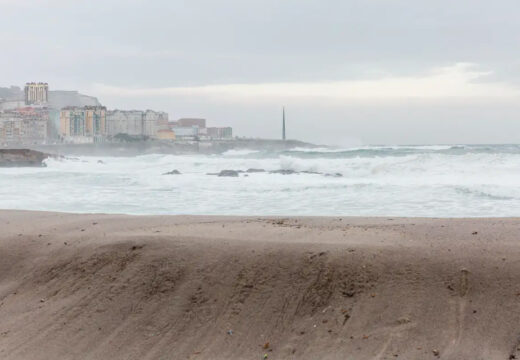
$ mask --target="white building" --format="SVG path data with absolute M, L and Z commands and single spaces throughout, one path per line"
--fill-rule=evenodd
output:
M 231 127 L 210 127 L 208 128 L 207 129 L 207 135 L 212 139 L 232 139 L 233 135 Z
M 132 110 L 128 111 L 120 110 L 115 110 L 107 112 L 107 135 L 112 136 L 119 134 L 124 134 L 134 136 L 147 136 L 153 138 L 157 138 L 158 131 L 165 130 L 169 130 L 168 123 L 168 114 L 163 112 L 158 112 L 150 110 L 143 111 L 139 110 Z
M 172 128 L 172 129 L 175 134 L 176 139 L 181 139 L 185 138 L 191 139 L 199 136 L 199 128 L 196 126 L 192 126 L 190 127 L 176 127 Z
M 164 112 L 158 112 L 150 110 L 146 110 L 143 117 L 143 135 L 155 138 L 157 136 L 157 132 L 161 130 L 169 130 L 168 121 L 168 114 Z
M 47 120 L 42 118 L 26 117 L 19 114 L 14 114 L 0 113 L 0 143 L 5 144 L 45 144 L 47 137 Z
M 143 135 L 143 111 L 135 110 L 125 111 L 117 110 L 107 112 L 106 120 L 107 122 L 107 135 L 112 136 L 119 134 L 125 134 L 133 136 L 138 136 Z

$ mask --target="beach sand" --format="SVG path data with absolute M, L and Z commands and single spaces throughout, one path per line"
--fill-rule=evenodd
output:
M 268 359 L 520 359 L 520 239 L 520 219 L 265 218 L 162 216 L 82 215 L 0 210 L 0 359 L 262 359 L 266 353 Z

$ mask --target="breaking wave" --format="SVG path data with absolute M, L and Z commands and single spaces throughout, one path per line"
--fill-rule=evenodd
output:
M 329 215 L 466 217 L 477 216 L 520 216 L 520 145 L 439 145 L 434 146 L 379 146 L 348 148 L 295 148 L 282 151 L 260 151 L 248 149 L 231 150 L 219 155 L 166 155 L 154 154 L 135 157 L 86 157 L 46 160 L 47 168 L 0 168 L 0 208 L 85 212 L 148 214 L 284 215 Z M 228 178 L 206 175 L 226 169 L 246 170 L 251 168 L 267 170 Z M 297 173 L 289 175 L 268 173 L 274 170 L 291 170 Z M 161 174 L 176 169 L 182 175 L 168 176 Z M 326 176 L 326 174 L 341 174 L 342 176 Z

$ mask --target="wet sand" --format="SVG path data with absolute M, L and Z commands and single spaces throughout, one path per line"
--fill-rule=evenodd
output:
M 520 219 L 280 218 L 204 217 L 173 216 L 139 217 L 120 215 L 80 215 L 0 210 L 0 359 L 261 359 L 266 355 L 270 359 L 520 359 Z

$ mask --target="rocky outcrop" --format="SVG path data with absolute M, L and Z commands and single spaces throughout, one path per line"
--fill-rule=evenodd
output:
M 51 155 L 37 151 L 32 150 L 28 149 L 0 149 L 0 167 L 42 167 L 46 166 L 44 160 L 51 156 Z
M 301 171 L 301 173 L 307 174 L 311 174 L 322 175 L 322 173 L 314 171 Z
M 223 170 L 217 175 L 220 177 L 237 177 L 239 176 L 239 172 L 235 170 Z
M 294 175 L 302 174 L 321 175 L 327 177 L 340 177 L 344 176 L 340 173 L 325 173 L 313 171 L 298 171 L 290 169 L 280 169 L 276 170 L 269 171 L 269 174 Z M 267 171 L 263 169 L 250 168 L 246 171 L 240 170 L 223 170 L 217 173 L 207 173 L 207 175 L 211 175 L 225 177 L 238 177 L 240 173 L 246 173 L 242 176 L 247 176 L 252 173 L 262 173 Z
M 161 175 L 179 175 L 182 173 L 176 169 L 175 169 L 169 172 L 164 173 Z
M 288 175 L 297 174 L 298 172 L 294 170 L 288 169 L 282 169 L 278 170 L 274 170 L 269 172 L 272 174 L 277 174 Z

